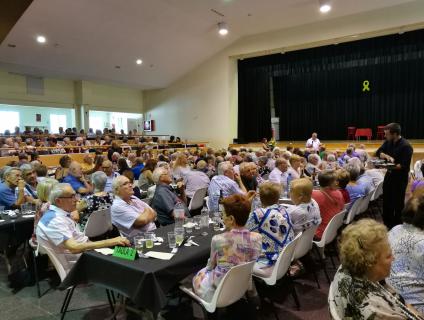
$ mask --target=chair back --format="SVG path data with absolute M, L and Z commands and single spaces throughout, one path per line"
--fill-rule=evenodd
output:
M 273 285 L 279 280 L 285 276 L 293 260 L 294 252 L 299 240 L 303 233 L 299 233 L 291 242 L 286 245 L 280 253 L 278 258 L 275 264 L 272 272 L 270 278 L 262 278 L 268 285 Z
M 56 270 L 62 282 L 65 279 L 71 268 L 66 260 L 62 257 L 62 258 L 58 256 L 52 247 L 45 241 L 41 239 L 38 239 L 39 251 L 48 255 L 48 256 Z
M 347 216 L 344 222 L 345 224 L 349 224 L 350 223 L 353 221 L 355 216 L 359 214 L 362 206 L 363 200 L 364 198 L 363 197 L 357 199 L 350 208 L 347 214 Z
M 326 227 L 324 231 L 321 240 L 317 243 L 318 242 L 314 242 L 319 246 L 317 247 L 323 247 L 329 243 L 330 243 L 336 238 L 338 229 L 343 225 L 343 220 L 346 212 L 347 211 L 343 210 L 342 211 L 335 215 L 330 221 Z
M 371 201 L 374 201 L 378 199 L 383 193 L 383 181 L 381 181 L 376 187 L 373 192 L 371 199 Z
M 108 231 L 112 229 L 112 226 L 110 209 L 106 209 L 93 212 L 88 219 L 84 232 L 87 237 L 96 237 L 104 234 Z
M 214 294 L 210 304 L 212 306 L 215 308 L 220 308 L 228 306 L 232 304 L 241 299 L 250 286 L 252 271 L 255 261 L 250 262 L 246 263 L 232 267 L 225 275 L 219 284 Z
M 198 209 L 203 207 L 204 199 L 207 193 L 207 188 L 197 189 L 196 191 L 193 196 L 193 197 L 190 202 L 188 209 L 189 211 Z
M 313 243 L 313 238 L 319 225 L 315 225 L 306 230 L 302 232 L 302 234 L 299 239 L 294 252 L 293 259 L 294 261 L 303 257 L 312 249 Z
M 332 320 L 342 320 L 337 311 L 337 309 L 335 305 L 334 296 L 334 290 L 333 284 L 332 282 L 329 289 L 328 300 L 328 304 L 329 308 L 330 316 Z
M 369 204 L 373 195 L 373 191 L 372 190 L 369 194 L 362 198 L 362 200 L 360 206 L 358 210 L 358 214 L 366 212 L 368 210 Z

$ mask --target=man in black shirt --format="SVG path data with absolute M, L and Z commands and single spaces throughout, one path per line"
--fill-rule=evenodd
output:
M 404 205 L 406 188 L 408 183 L 408 179 L 413 149 L 407 140 L 401 137 L 401 128 L 399 124 L 395 123 L 390 123 L 384 129 L 386 140 L 375 154 L 380 158 L 396 165 L 392 168 L 388 169 L 383 182 L 383 220 L 386 226 L 390 229 L 396 225 L 401 223 L 401 215 Z

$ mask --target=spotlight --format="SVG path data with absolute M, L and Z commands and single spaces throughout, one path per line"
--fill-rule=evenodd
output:
M 220 35 L 224 36 L 228 34 L 228 27 L 226 23 L 225 22 L 221 22 L 219 23 L 218 24 L 218 31 Z
M 137 65 L 141 65 L 142 64 L 142 60 L 141 59 L 137 59 L 136 62 Z
M 44 36 L 40 35 L 36 37 L 36 39 L 38 43 L 42 43 L 42 44 L 46 42 L 46 38 Z
M 332 8 L 329 0 L 319 0 L 320 10 L 321 13 L 328 13 Z

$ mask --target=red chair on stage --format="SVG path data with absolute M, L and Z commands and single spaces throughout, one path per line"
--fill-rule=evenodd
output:
M 377 126 L 377 139 L 379 139 L 383 140 L 385 137 L 384 130 L 385 126 Z
M 356 127 L 347 127 L 347 140 L 355 140 Z

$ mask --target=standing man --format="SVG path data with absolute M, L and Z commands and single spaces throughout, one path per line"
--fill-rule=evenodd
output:
M 317 137 L 317 133 L 313 132 L 311 138 L 308 139 L 306 143 L 306 148 L 311 148 L 315 150 L 319 150 L 320 142 L 320 141 Z
M 413 149 L 407 140 L 401 137 L 401 126 L 396 123 L 389 123 L 384 129 L 386 140 L 377 151 L 376 154 L 379 158 L 384 159 L 391 163 L 395 164 L 395 167 L 388 169 L 383 182 L 383 220 L 386 226 L 390 229 L 396 225 L 401 223 L 401 211 L 403 210 L 405 198 L 405 193 L 408 182 L 408 176 L 410 168 L 410 164 L 413 152 Z

